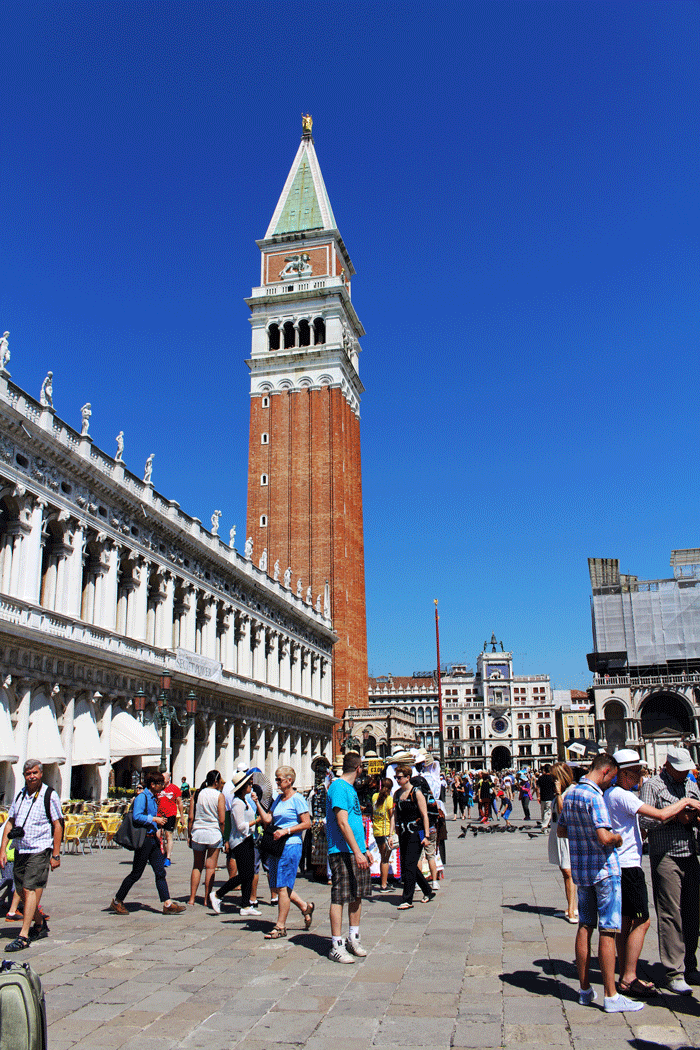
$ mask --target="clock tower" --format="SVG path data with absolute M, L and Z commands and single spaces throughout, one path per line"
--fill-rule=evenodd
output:
M 338 230 L 315 152 L 311 119 L 304 116 L 302 140 L 264 238 L 257 242 L 261 252 L 260 284 L 246 301 L 252 313 L 251 388 L 247 528 L 256 563 L 266 549 L 268 572 L 304 600 L 331 616 L 338 641 L 334 648 L 332 690 L 335 716 L 341 718 L 346 707 L 368 707 L 368 695 L 360 426 L 359 338 L 365 333 L 351 301 L 351 281 L 355 271 Z

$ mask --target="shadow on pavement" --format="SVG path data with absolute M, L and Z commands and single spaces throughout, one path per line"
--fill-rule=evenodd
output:
M 524 990 L 530 994 L 559 998 L 566 1000 L 576 1001 L 578 997 L 576 992 L 560 982 L 556 977 L 546 976 L 540 972 L 523 970 L 519 970 L 511 973 L 502 973 L 499 978 L 505 983 Z
M 562 908 L 557 908 L 549 906 L 542 906 L 532 905 L 522 902 L 514 905 L 504 904 L 503 907 L 512 910 L 523 913 L 535 913 L 543 915 L 553 916 L 562 912 Z

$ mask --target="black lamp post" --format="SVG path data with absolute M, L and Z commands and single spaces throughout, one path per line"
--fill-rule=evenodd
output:
M 163 674 L 160 678 L 160 692 L 157 698 L 157 706 L 150 721 L 160 733 L 161 739 L 161 759 L 159 767 L 160 772 L 164 773 L 167 769 L 166 756 L 166 740 L 165 727 L 174 722 L 182 727 L 183 723 L 178 718 L 176 709 L 170 704 L 170 697 L 171 677 Z M 198 698 L 192 689 L 186 697 L 186 723 L 190 724 L 196 718 Z M 144 722 L 144 715 L 146 700 L 146 695 L 142 686 L 134 697 L 134 706 L 142 725 Z

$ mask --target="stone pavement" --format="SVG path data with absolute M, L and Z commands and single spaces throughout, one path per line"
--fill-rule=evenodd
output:
M 315 921 L 309 933 L 303 932 L 300 914 L 292 908 L 289 940 L 264 943 L 262 933 L 272 925 L 276 910 L 262 904 L 263 918 L 243 921 L 233 908 L 219 917 L 200 905 L 179 917 L 164 917 L 160 911 L 150 868 L 127 900 L 132 914 L 120 918 L 105 910 L 130 862 L 130 855 L 117 849 L 64 859 L 60 870 L 52 875 L 45 899 L 52 935 L 14 958 L 30 961 L 43 978 L 48 1007 L 50 1050 L 169 1050 L 174 1047 L 213 1050 L 305 1047 L 309 1050 L 428 1048 L 594 1048 L 601 1050 L 700 1047 L 700 999 L 662 995 L 634 1015 L 606 1015 L 599 1006 L 579 1007 L 573 955 L 574 928 L 562 920 L 563 890 L 559 872 L 546 863 L 546 837 L 529 838 L 525 833 L 457 837 L 458 824 L 449 821 L 447 876 L 435 902 L 398 913 L 399 895 L 380 895 L 364 907 L 362 934 L 369 956 L 349 967 L 327 961 L 329 887 L 299 879 L 300 894 L 316 902 Z M 172 896 L 186 899 L 191 858 L 184 843 L 176 843 L 175 862 L 168 872 Z M 661 979 L 654 927 L 647 937 L 645 976 Z M 7 940 L 18 931 L 7 923 L 1 931 Z M 594 968 L 593 980 L 602 1001 L 599 973 Z

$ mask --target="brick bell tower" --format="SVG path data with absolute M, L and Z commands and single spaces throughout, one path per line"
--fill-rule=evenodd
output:
M 358 374 L 359 338 L 365 333 L 351 302 L 351 278 L 355 272 L 335 221 L 314 148 L 311 116 L 305 116 L 301 142 L 263 241 L 256 242 L 261 251 L 261 282 L 246 301 L 252 312 L 251 393 L 247 526 L 256 565 L 265 548 L 269 575 L 279 561 L 279 580 L 316 607 L 319 597 L 322 610 L 330 588 L 330 614 L 339 640 L 333 649 L 333 713 L 340 719 L 348 706 L 368 707 L 368 688 L 359 400 L 364 389 Z

